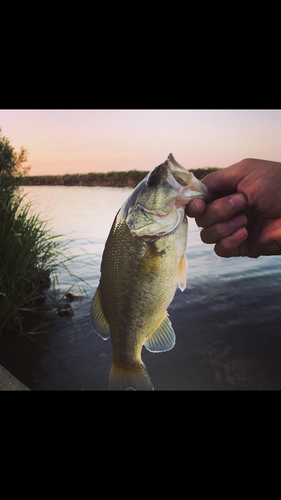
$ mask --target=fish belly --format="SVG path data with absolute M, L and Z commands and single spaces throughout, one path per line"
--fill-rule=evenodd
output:
M 142 363 L 141 358 L 141 351 L 145 340 L 155 329 L 165 315 L 166 311 L 174 296 L 177 284 L 177 275 L 181 258 L 185 252 L 187 236 L 187 222 L 185 217 L 174 232 L 158 239 L 154 239 L 133 237 L 125 221 L 116 217 L 105 246 L 102 262 L 100 287 L 103 312 L 110 329 L 110 333 L 113 350 L 113 357 L 112 361 L 120 366 L 129 366 Z

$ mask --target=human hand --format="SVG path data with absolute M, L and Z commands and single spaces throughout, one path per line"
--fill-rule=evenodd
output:
M 214 250 L 220 257 L 245 256 L 256 258 L 262 255 L 274 255 L 281 254 L 281 163 L 254 159 L 245 159 L 229 167 L 214 172 L 206 176 L 202 182 L 217 191 L 222 197 L 207 205 L 201 200 L 197 199 L 192 201 L 186 208 L 186 214 L 190 217 L 194 217 L 198 226 L 203 228 L 201 232 L 202 242 L 215 244 Z

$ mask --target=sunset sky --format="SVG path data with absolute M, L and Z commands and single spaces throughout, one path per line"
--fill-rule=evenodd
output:
M 208 166 L 225 167 L 247 157 L 261 158 L 281 162 L 281 110 L 150 110 L 0 110 L 0 127 L 4 136 L 8 137 L 17 151 L 22 146 L 29 150 L 28 162 L 31 166 L 30 175 L 99 172 L 114 170 L 150 170 L 165 160 L 170 151 L 185 168 L 196 168 Z

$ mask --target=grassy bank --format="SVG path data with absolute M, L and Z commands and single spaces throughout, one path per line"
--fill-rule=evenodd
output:
M 21 185 L 50 185 L 73 186 L 98 186 L 121 187 L 134 187 L 150 172 L 146 171 L 142 171 L 133 170 L 129 171 L 119 172 L 115 171 L 104 173 L 98 173 L 96 172 L 84 174 L 47 175 L 37 176 L 26 176 L 21 178 Z M 193 169 L 189 170 L 200 180 L 211 172 L 218 169 L 214 167 L 208 167 L 210 168 Z
M 34 215 L 30 215 L 30 205 L 26 204 L 15 189 L 14 183 L 0 176 L 0 310 L 0 336 L 13 332 L 26 333 L 27 324 L 29 329 L 32 321 L 33 326 L 31 330 L 36 331 L 39 325 L 33 323 L 32 318 L 40 312 L 45 301 L 45 291 L 50 287 L 50 275 L 55 269 L 58 263 L 59 251 L 59 244 L 54 236 L 52 236 L 46 228 L 46 224 Z
M 61 243 L 48 230 L 45 222 L 41 221 L 39 217 L 30 213 L 30 204 L 25 203 L 18 188 L 23 177 L 27 175 L 30 167 L 26 165 L 28 153 L 22 146 L 18 154 L 7 137 L 3 135 L 0 127 L 0 337 L 8 334 L 18 332 L 22 334 L 34 333 L 42 330 L 50 319 L 50 308 L 59 303 L 54 296 L 54 286 L 50 290 L 51 276 L 62 262 L 62 265 L 66 260 L 61 249 Z M 50 296 L 51 307 L 46 306 L 47 292 Z

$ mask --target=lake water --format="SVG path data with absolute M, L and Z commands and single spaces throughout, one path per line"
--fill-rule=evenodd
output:
M 177 337 L 175 348 L 167 353 L 153 354 L 143 349 L 143 359 L 156 390 L 272 390 L 281 388 L 281 256 L 264 257 L 254 260 L 243 258 L 222 259 L 216 256 L 211 245 L 202 244 L 195 221 L 190 218 L 187 250 L 188 268 L 187 288 L 183 293 L 178 290 L 168 311 Z M 41 214 L 41 219 L 47 220 L 54 234 L 64 235 L 61 239 L 67 244 L 69 257 L 74 257 L 67 264 L 68 269 L 79 278 L 73 278 L 62 268 L 59 278 L 61 294 L 74 284 L 76 299 L 73 303 L 75 314 L 72 321 L 62 320 L 47 334 L 35 336 L 35 343 L 25 338 L 0 340 L 0 362 L 32 390 L 107 390 L 111 356 L 111 340 L 103 341 L 94 331 L 90 322 L 90 304 L 100 277 L 100 263 L 105 242 L 116 212 L 131 192 L 130 188 L 34 186 L 22 188 L 27 200 L 34 201 L 33 211 Z

